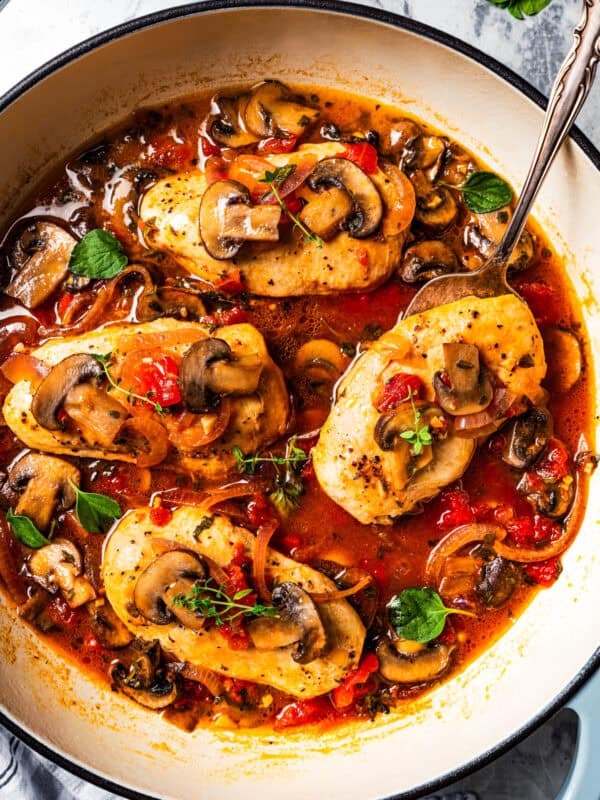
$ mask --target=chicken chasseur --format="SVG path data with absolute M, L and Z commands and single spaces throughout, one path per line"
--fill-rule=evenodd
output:
M 389 106 L 337 91 L 289 87 L 274 79 L 139 112 L 74 155 L 33 192 L 0 241 L 0 386 L 2 397 L 0 517 L 0 579 L 22 619 L 114 689 L 189 732 L 202 723 L 234 729 L 265 725 L 276 730 L 376 717 L 425 692 L 466 665 L 515 618 L 538 589 L 559 579 L 562 555 L 576 534 L 585 502 L 586 478 L 595 465 L 585 327 L 561 265 L 543 232 L 530 223 L 511 257 L 509 278 L 518 295 L 458 301 L 403 320 L 401 316 L 420 284 L 435 276 L 479 267 L 498 244 L 513 211 L 513 189 L 454 140 Z

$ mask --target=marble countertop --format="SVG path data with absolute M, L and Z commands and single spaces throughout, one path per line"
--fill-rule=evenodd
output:
M 447 32 L 477 47 L 512 69 L 547 95 L 558 67 L 572 42 L 572 30 L 580 15 L 581 3 L 577 0 L 556 0 L 540 15 L 521 22 L 483 0 L 364 0 L 364 4 L 399 13 Z M 23 0 L 0 0 L 0 95 L 44 62 L 78 42 L 109 27 L 154 11 L 175 6 L 180 3 L 160 0 Z M 443 792 L 447 800 L 554 800 L 568 769 L 576 735 L 576 723 L 571 712 L 562 712 L 528 739 L 492 764 Z M 13 778 L 0 793 L 11 800 L 113 800 L 113 796 L 95 789 L 57 769 L 8 737 L 0 738 L 0 773 L 6 764 Z M 593 91 L 578 124 L 596 146 L 600 147 L 600 82 Z

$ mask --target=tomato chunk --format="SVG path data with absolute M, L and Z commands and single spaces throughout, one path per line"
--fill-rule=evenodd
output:
M 328 700 L 322 697 L 316 697 L 305 700 L 299 700 L 285 706 L 279 713 L 274 722 L 274 728 L 277 730 L 309 724 L 314 724 L 325 720 L 331 717 L 333 713 L 333 709 Z
M 221 148 L 217 144 L 210 141 L 207 137 L 201 136 L 200 139 L 201 150 L 204 157 L 208 158 L 212 156 L 219 156 L 221 152 Z
M 527 578 L 534 583 L 541 586 L 548 587 L 554 584 L 558 578 L 562 570 L 561 564 L 559 558 L 553 558 L 545 561 L 536 562 L 526 565 L 524 569 Z
M 366 142 L 361 143 L 347 144 L 344 151 L 339 155 L 351 161 L 361 168 L 366 174 L 372 174 L 377 171 L 378 159 L 378 154 L 376 148 L 372 145 Z
M 226 276 L 215 284 L 218 290 L 227 294 L 239 294 L 246 290 L 246 285 L 242 277 L 239 269 L 233 269 L 228 272 Z
M 157 403 L 164 407 L 172 406 L 181 402 L 181 393 L 177 382 L 179 370 L 176 361 L 170 356 L 165 354 L 150 362 L 142 361 L 138 366 L 134 374 L 134 391 L 143 396 L 147 396 L 152 403 Z
M 392 410 L 411 397 L 416 398 L 420 398 L 423 388 L 423 384 L 421 380 L 418 376 L 408 373 L 397 373 L 385 384 L 377 405 L 378 410 L 382 412 Z
M 249 520 L 252 526 L 257 527 L 268 522 L 274 518 L 273 510 L 266 496 L 260 493 L 255 493 L 248 504 L 247 511 Z
M 272 137 L 264 139 L 260 141 L 257 148 L 260 153 L 275 154 L 284 153 L 288 153 L 294 150 L 298 141 L 298 137 L 292 136 L 291 137 L 281 138 Z
M 559 525 L 543 515 L 535 514 L 533 517 L 529 516 L 520 516 L 507 523 L 506 527 L 507 533 L 514 543 L 518 546 L 526 548 L 533 548 L 542 546 L 557 539 L 561 536 L 561 529 Z
M 440 513 L 436 523 L 437 527 L 443 531 L 449 531 L 458 526 L 470 523 L 475 521 L 475 515 L 471 506 L 468 494 L 463 489 L 457 489 L 443 492 L 440 497 Z
M 569 455 L 567 449 L 561 441 L 553 437 L 549 442 L 546 449 L 533 468 L 535 473 L 544 480 L 554 481 L 558 481 L 565 477 L 569 474 Z
M 364 657 L 355 671 L 350 674 L 340 686 L 333 690 L 332 696 L 334 705 L 338 709 L 350 708 L 356 701 L 368 693 L 369 689 L 368 683 L 370 676 L 378 671 L 379 667 L 379 661 L 376 655 L 372 653 L 368 653 Z
M 186 143 L 178 142 L 171 137 L 167 136 L 155 137 L 150 141 L 147 153 L 147 158 L 152 164 L 170 169 L 179 169 L 192 159 L 192 151 L 190 146 Z
M 61 596 L 57 594 L 48 605 L 46 610 L 48 615 L 53 622 L 60 627 L 71 628 L 75 627 L 82 620 L 82 611 L 78 608 L 72 609 L 66 600 Z
M 153 524 L 162 527 L 168 524 L 173 516 L 172 511 L 164 506 L 155 506 L 150 511 L 150 518 Z

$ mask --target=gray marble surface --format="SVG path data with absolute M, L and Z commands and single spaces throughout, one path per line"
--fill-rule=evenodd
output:
M 483 0 L 365 0 L 365 4 L 400 13 L 452 34 L 486 52 L 517 72 L 547 95 L 555 73 L 572 41 L 571 32 L 580 15 L 581 0 L 555 0 L 540 16 L 520 22 Z M 74 44 L 111 26 L 178 3 L 160 0 L 10 0 L 6 5 L 0 0 L 0 95 L 47 60 Z M 563 712 L 527 740 L 492 764 L 443 791 L 455 800 L 553 800 L 566 774 L 574 746 L 576 723 L 570 712 Z M 7 800 L 75 800 L 112 800 L 113 796 L 95 789 L 53 767 L 22 745 L 0 736 L 0 795 Z M 579 121 L 580 128 L 600 147 L 600 82 L 594 90 Z M 3 786 L 3 777 L 13 775 L 10 782 Z

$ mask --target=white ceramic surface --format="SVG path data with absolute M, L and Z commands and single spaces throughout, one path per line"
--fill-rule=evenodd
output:
M 314 737 L 301 735 L 290 738 L 198 731 L 188 736 L 87 679 L 51 652 L 7 612 L 0 613 L 0 700 L 5 714 L 69 758 L 125 786 L 164 798 L 238 798 L 241 791 L 266 798 L 334 796 L 367 800 L 407 791 L 454 769 L 510 736 L 546 707 L 592 656 L 600 640 L 600 562 L 598 558 L 599 476 L 595 476 L 584 528 L 564 560 L 565 573 L 552 591 L 541 593 L 514 627 L 476 663 L 415 705 L 412 715 L 391 715 L 374 724 Z M 149 28 L 106 45 L 48 77 L 0 115 L 0 225 L 31 182 L 53 162 L 129 110 L 198 89 L 265 77 L 349 88 L 401 106 L 449 132 L 518 185 L 526 167 L 542 119 L 538 108 L 490 72 L 447 48 L 384 24 L 330 12 L 288 8 L 211 11 Z M 580 149 L 571 144 L 563 149 L 539 198 L 536 214 L 565 258 L 570 277 L 584 302 L 589 332 L 598 347 L 600 313 L 592 295 L 600 291 L 600 231 L 596 213 L 600 175 Z

